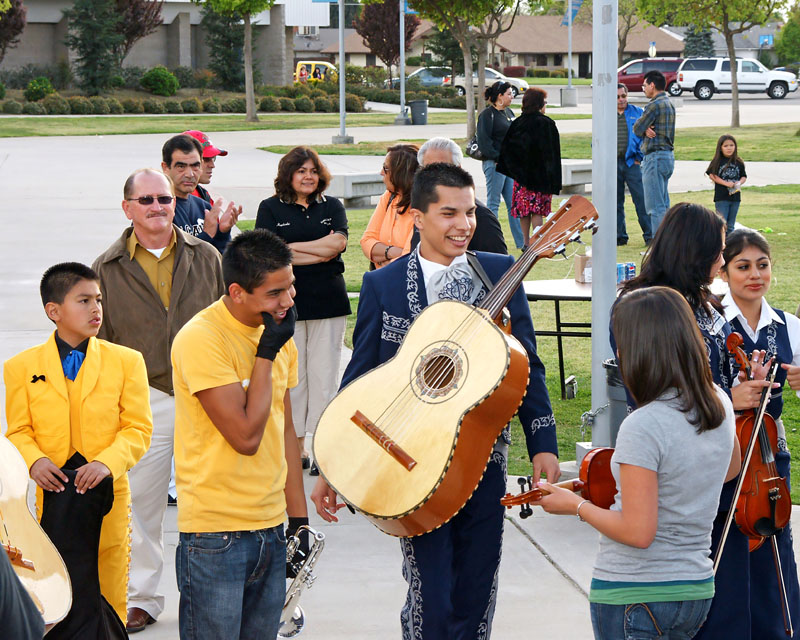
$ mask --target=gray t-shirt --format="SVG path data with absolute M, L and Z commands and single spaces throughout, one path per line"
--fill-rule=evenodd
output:
M 594 570 L 594 578 L 607 581 L 626 582 L 655 582 L 679 580 L 705 580 L 713 574 L 710 556 L 712 522 L 717 514 L 720 493 L 733 450 L 735 434 L 735 419 L 730 399 L 720 388 L 714 387 L 725 407 L 726 418 L 718 428 L 698 434 L 675 398 L 675 392 L 671 392 L 631 413 L 621 424 L 611 465 L 618 489 L 612 510 L 621 510 L 622 500 L 620 493 L 620 464 L 628 464 L 656 471 L 658 476 L 658 525 L 655 537 L 649 548 L 641 549 L 619 543 L 601 534 Z

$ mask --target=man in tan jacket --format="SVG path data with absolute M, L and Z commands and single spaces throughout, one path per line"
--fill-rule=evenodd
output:
M 129 473 L 132 499 L 132 537 L 128 603 L 128 633 L 136 632 L 153 623 L 164 608 L 164 597 L 156 591 L 163 567 L 162 523 L 166 504 L 173 449 L 174 405 L 170 352 L 173 339 L 182 326 L 198 312 L 221 297 L 224 292 L 220 256 L 214 247 L 185 233 L 173 225 L 175 198 L 172 185 L 164 174 L 154 169 L 140 169 L 131 174 L 125 183 L 122 209 L 132 224 L 95 262 L 93 267 L 100 277 L 105 316 L 99 337 L 140 351 L 144 355 L 149 381 L 154 425 L 151 446 L 145 455 Z

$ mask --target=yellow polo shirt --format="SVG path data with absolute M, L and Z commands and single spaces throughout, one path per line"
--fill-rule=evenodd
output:
M 135 259 L 144 271 L 154 289 L 158 294 L 165 308 L 169 308 L 171 292 L 172 276 L 174 264 L 176 240 L 176 235 L 174 227 L 170 242 L 162 251 L 160 256 L 156 256 L 152 251 L 147 249 L 140 244 L 135 232 L 131 232 L 127 242 L 127 248 L 130 259 Z
M 284 446 L 284 396 L 287 389 L 297 385 L 297 349 L 293 340 L 286 343 L 275 359 L 272 369 L 272 404 L 262 441 L 255 455 L 246 456 L 236 452 L 212 423 L 195 394 L 206 389 L 238 383 L 247 388 L 254 364 L 256 349 L 264 327 L 248 327 L 234 318 L 220 299 L 194 316 L 175 336 L 172 351 L 173 381 L 175 392 L 175 472 L 178 495 L 178 531 L 189 533 L 256 530 L 276 526 L 285 520 L 286 506 L 284 492 L 287 471 Z

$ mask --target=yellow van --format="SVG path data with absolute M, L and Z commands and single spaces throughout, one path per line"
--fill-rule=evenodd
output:
M 330 63 L 325 61 L 301 61 L 297 63 L 294 75 L 294 82 L 301 82 L 326 80 L 333 81 L 337 80 L 337 67 Z

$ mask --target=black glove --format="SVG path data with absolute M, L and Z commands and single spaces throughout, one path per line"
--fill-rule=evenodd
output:
M 287 560 L 286 569 L 286 577 L 292 579 L 296 576 L 298 571 L 302 566 L 308 555 L 310 547 L 309 540 L 309 529 L 303 529 L 299 534 L 300 543 L 291 561 Z M 296 518 L 290 517 L 286 530 L 286 536 L 287 540 L 292 536 L 296 534 L 299 527 L 310 524 L 307 517 L 298 517 Z
M 262 316 L 264 324 L 264 329 L 257 348 L 256 357 L 264 358 L 273 361 L 284 344 L 293 336 L 297 315 L 296 309 L 293 305 L 287 312 L 280 324 L 277 323 L 270 313 L 263 312 Z

